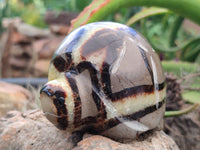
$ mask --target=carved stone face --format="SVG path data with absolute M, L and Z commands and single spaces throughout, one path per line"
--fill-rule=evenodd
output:
M 159 58 L 155 52 L 143 37 L 131 28 L 121 24 L 109 22 L 96 22 L 80 27 L 67 36 L 53 56 L 49 69 L 49 81 L 41 90 L 41 104 L 47 118 L 56 126 L 62 129 L 66 129 L 70 131 L 83 130 L 90 130 L 91 132 L 100 133 L 113 138 L 134 138 L 137 132 L 143 132 L 150 129 L 156 128 L 160 123 L 162 119 L 164 111 L 165 87 L 165 80 Z

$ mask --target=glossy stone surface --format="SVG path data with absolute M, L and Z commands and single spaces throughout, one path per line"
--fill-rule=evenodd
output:
M 102 134 L 115 139 L 135 138 L 136 135 L 154 128 L 160 127 L 165 109 L 165 79 L 159 58 L 153 49 L 143 37 L 133 29 L 127 26 L 118 23 L 108 22 L 96 22 L 80 27 L 68 35 L 61 44 L 53 56 L 49 69 L 49 82 L 41 89 L 41 104 L 47 118 L 56 126 L 61 129 L 66 129 L 70 131 L 84 130 Z

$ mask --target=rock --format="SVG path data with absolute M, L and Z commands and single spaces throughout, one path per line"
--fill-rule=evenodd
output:
M 86 138 L 79 142 L 78 145 L 72 150 L 98 150 L 96 149 L 103 150 L 120 150 L 118 149 L 127 150 L 156 150 L 154 149 L 163 150 L 179 150 L 178 146 L 176 144 L 173 140 L 162 131 L 155 131 L 151 133 L 146 133 L 141 136 L 138 140 L 133 140 L 132 142 L 126 143 L 121 143 L 117 142 L 105 137 L 98 135 L 90 136 L 86 136 Z
M 30 92 L 24 88 L 20 86 L 3 82 L 0 81 L 0 116 L 1 116 L 5 115 L 8 111 L 13 110 L 22 110 L 29 106 L 28 105 L 28 104 L 32 99 L 33 98 Z
M 42 39 L 41 39 L 33 41 L 33 48 L 35 52 L 40 53 L 41 50 L 42 52 L 42 49 L 45 49 L 43 48 L 48 47 L 49 41 L 49 39 L 48 38 L 44 38 Z
M 180 148 L 182 150 L 200 150 L 200 108 L 199 106 L 196 110 L 184 115 L 175 117 L 169 117 L 165 118 L 165 132 L 172 137 Z M 188 107 L 190 106 L 185 106 Z
M 34 26 L 28 25 L 30 24 L 22 23 L 17 26 L 16 27 L 17 31 L 22 34 L 29 37 L 41 37 L 39 38 L 43 37 L 47 37 L 50 36 L 50 32 L 49 29 L 41 29 Z
M 19 42 L 23 42 L 25 39 L 25 43 L 27 40 L 30 41 L 27 39 L 25 38 L 36 37 L 36 38 L 39 37 L 47 37 L 51 35 L 49 29 L 42 29 L 28 24 L 23 22 L 21 19 L 16 17 L 17 18 L 4 18 L 2 22 L 3 27 L 8 28 L 9 28 L 9 27 L 11 23 L 14 27 L 15 28 L 14 37 L 13 41 L 17 43 Z
M 15 111 L 9 112 L 6 117 L 0 119 L 0 149 L 3 150 L 13 149 L 28 150 L 42 149 L 45 150 L 52 150 L 56 149 L 63 150 L 104 150 L 115 150 L 119 149 L 128 150 L 153 150 L 157 149 L 168 150 L 179 150 L 177 146 L 173 140 L 162 131 L 156 131 L 144 134 L 137 139 L 139 140 L 134 140 L 128 143 L 121 143 L 100 135 L 95 135 L 85 134 L 82 140 L 82 134 L 79 132 L 73 133 L 73 134 L 66 131 L 60 130 L 50 123 L 43 114 L 41 110 L 33 110 L 35 111 L 30 111 L 23 114 L 19 112 Z
M 21 43 L 30 43 L 32 39 L 29 37 L 23 34 L 22 34 L 17 31 L 13 31 L 12 36 L 12 41 L 14 44 Z
M 11 66 L 16 68 L 21 69 L 27 68 L 27 65 L 29 61 L 29 59 L 25 58 L 21 58 L 11 57 L 9 60 Z
M 61 43 L 64 38 L 64 36 L 61 36 L 57 37 L 53 37 L 46 39 L 41 39 L 34 42 L 33 43 L 33 49 L 38 53 L 38 57 L 39 59 L 43 58 L 41 59 L 46 58 L 51 58 L 58 47 Z
M 13 111 L 8 113 L 6 117 L 0 119 L 0 149 L 3 150 L 18 150 L 16 149 L 25 150 L 37 150 L 35 149 L 42 150 L 71 150 L 76 142 L 77 142 L 76 136 L 65 131 L 60 130 L 56 128 L 48 121 L 41 111 L 34 111 L 23 114 L 17 111 Z
M 41 77 L 42 76 L 46 77 L 48 73 L 49 65 L 50 63 L 50 59 L 39 59 L 41 60 L 37 60 L 37 61 L 34 65 L 34 72 L 36 76 L 40 76 Z
M 26 24 L 17 18 L 15 19 L 4 19 L 4 26 L 8 28 L 7 31 L 2 34 L 0 42 L 0 49 L 5 53 L 0 53 L 0 57 L 2 57 L 3 63 L 0 63 L 0 71 L 3 77 L 46 77 L 47 75 L 47 71 L 49 67 L 49 62 L 53 55 L 56 50 L 61 43 L 65 36 L 61 35 L 52 35 L 49 29 L 42 29 Z M 65 27 L 63 28 L 57 32 L 66 32 L 67 28 L 64 28 L 69 25 L 59 25 Z
M 106 137 L 105 137 L 98 135 L 93 135 L 95 136 L 91 136 L 84 139 L 80 142 L 79 141 L 78 146 L 77 146 L 72 150 L 118 150 L 116 149 L 121 150 L 139 150 L 141 149 L 137 149 L 128 144 L 123 144 L 112 140 Z
M 60 25 L 54 24 L 56 25 L 50 25 L 50 31 L 55 34 L 67 35 L 69 30 L 70 26 L 66 25 Z
M 78 13 L 68 12 L 64 12 L 64 11 L 59 13 L 59 14 L 56 12 L 51 11 L 47 11 L 45 14 L 45 22 L 48 24 L 59 24 L 66 25 L 70 25 L 71 20 L 77 17 L 78 15 Z
M 141 136 L 141 140 L 140 138 L 138 142 L 134 141 L 132 142 L 132 146 L 138 148 L 136 149 L 141 148 L 141 150 L 147 149 L 148 150 L 156 150 L 154 149 L 159 150 L 179 150 L 179 148 L 172 138 L 166 134 L 162 131 L 156 131 L 152 133 L 149 134 L 151 135 L 146 134 L 147 138 L 143 139 L 142 139 L 143 137 Z
M 23 45 L 23 46 L 19 44 L 15 44 L 14 46 L 14 43 L 11 47 L 10 56 L 13 57 L 21 57 L 28 58 L 32 57 L 33 53 L 33 50 L 29 44 L 25 45 Z
M 10 24 L 12 24 L 16 26 L 23 22 L 21 18 L 19 17 L 15 17 L 11 18 L 3 18 L 2 21 L 2 25 L 4 28 L 8 28 Z

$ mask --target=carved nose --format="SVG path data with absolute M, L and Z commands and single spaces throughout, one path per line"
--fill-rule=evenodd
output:
M 40 94 L 44 93 L 50 97 L 54 96 L 53 95 L 53 91 L 46 85 L 40 90 Z
M 57 125 L 57 111 L 53 101 L 53 92 L 49 89 L 46 87 L 45 87 L 41 89 L 40 94 L 40 100 L 42 109 L 44 113 L 48 120 L 52 122 L 55 125 Z
M 60 82 L 61 81 L 55 80 L 51 80 L 53 81 L 49 81 L 40 91 L 40 98 L 42 109 L 44 113 L 48 120 L 52 122 L 55 126 L 61 129 L 65 129 L 66 128 L 68 123 L 67 120 L 67 110 L 65 102 L 65 99 L 67 95 L 66 90 L 65 92 L 64 88 Z

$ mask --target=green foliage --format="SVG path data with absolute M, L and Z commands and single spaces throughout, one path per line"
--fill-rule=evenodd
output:
M 47 10 L 62 11 L 66 10 L 65 11 L 79 12 L 83 10 L 84 8 L 92 2 L 92 0 L 58 0 L 60 1 L 54 0 L 43 0 L 44 5 L 46 9 Z
M 178 61 L 179 62 L 173 61 L 162 61 L 162 65 L 165 72 L 171 72 L 175 75 L 179 77 L 181 77 L 186 75 L 190 73 L 195 73 L 200 72 L 200 65 L 198 64 L 186 62 L 182 62 Z
M 171 16 L 170 14 L 170 19 L 167 15 L 168 18 L 168 22 L 166 22 L 160 21 L 162 19 L 165 19 L 166 15 L 159 17 L 161 18 L 157 23 L 156 19 L 146 19 L 142 21 L 143 27 L 141 31 L 145 36 L 147 39 L 151 44 L 156 51 L 164 53 L 164 58 L 165 60 L 178 59 L 178 60 L 194 62 L 197 58 L 198 54 L 200 51 L 200 46 L 199 42 L 200 42 L 199 36 L 194 35 L 187 33 L 181 26 L 183 22 L 184 18 L 180 16 L 173 14 Z M 196 36 L 196 38 L 192 38 L 195 37 Z
M 77 23 L 79 18 L 77 18 L 77 22 L 72 25 L 72 30 L 84 23 L 88 23 L 101 20 L 107 16 L 108 15 L 120 9 L 120 8 L 134 6 L 155 6 L 167 8 L 179 14 L 189 18 L 194 21 L 200 24 L 200 19 L 199 21 L 200 15 L 198 12 L 198 11 L 200 8 L 200 0 L 193 1 L 183 0 L 170 0 L 166 1 L 160 0 L 155 0 L 151 1 L 147 0 L 139 0 L 141 1 L 135 0 L 94 0 L 90 5 L 90 7 L 82 13 L 81 17 L 85 16 L 85 22 L 81 22 Z
M 164 8 L 151 7 L 149 8 L 145 8 L 136 14 L 131 17 L 126 23 L 129 27 L 130 26 L 136 22 L 144 18 L 156 15 L 164 14 L 169 13 L 171 12 L 169 10 Z
M 3 30 L 2 23 L 2 19 L 6 16 L 6 12 L 8 5 L 8 1 L 0 1 L 0 36 Z
M 69 11 L 78 12 L 82 11 L 84 7 L 88 5 L 92 0 L 58 0 L 60 1 L 54 0 L 9 0 L 8 3 L 8 7 L 3 17 L 13 17 L 18 16 L 22 18 L 26 23 L 43 28 L 47 26 L 44 21 L 44 15 L 47 10 L 51 10 L 59 12 L 62 11 Z M 0 15 L 0 20 L 1 18 L 1 14 L 3 14 L 2 12 Z M 0 12 L 2 11 L 0 7 Z
M 45 24 L 47 23 L 45 23 L 43 18 L 39 12 L 37 11 L 35 10 L 37 9 L 26 9 L 22 12 L 21 17 L 26 23 L 39 27 L 43 28 L 48 26 Z
M 77 8 L 78 12 L 80 12 L 88 5 L 93 1 L 91 0 L 76 0 L 75 3 L 75 7 Z
M 164 56 L 164 59 L 167 60 L 178 59 L 178 60 L 194 62 L 197 58 L 200 51 L 200 43 L 199 45 L 200 40 L 199 37 L 193 38 L 191 41 L 191 37 L 195 37 L 194 33 L 193 35 L 186 33 L 181 26 L 184 20 L 185 19 L 181 16 L 177 15 L 166 9 L 162 8 L 160 8 L 150 7 L 143 10 L 129 19 L 127 22 L 128 26 L 133 24 L 137 21 L 141 21 L 142 27 L 142 29 L 139 28 L 140 32 L 142 32 L 153 47 L 157 52 L 161 52 Z M 146 18 L 150 16 L 154 16 L 147 19 Z M 190 40 L 189 42 L 187 41 Z
M 83 11 L 80 17 L 78 17 L 71 27 L 71 31 L 83 24 L 101 20 L 106 18 L 108 15 L 112 14 L 116 11 L 120 11 L 124 10 L 124 8 L 132 6 L 159 6 L 163 8 L 147 8 L 146 11 L 142 11 L 134 16 L 127 23 L 129 25 L 136 22 L 136 21 L 140 21 L 141 27 L 138 28 L 138 24 L 134 25 L 134 28 L 138 29 L 147 39 L 156 51 L 163 55 L 165 59 L 169 60 L 176 59 L 193 62 L 199 59 L 200 48 L 200 44 L 199 37 L 193 38 L 197 35 L 189 34 L 181 28 L 184 18 L 185 17 L 194 21 L 200 25 L 200 13 L 197 12 L 200 8 L 200 0 L 193 1 L 181 0 L 167 0 L 169 1 L 157 0 L 152 1 L 146 0 L 125 0 L 94 0 L 90 5 L 90 7 Z M 122 23 L 130 18 L 127 14 L 122 17 L 118 17 L 117 21 Z M 153 16 L 158 15 L 160 16 Z
M 185 100 L 186 101 L 190 103 L 196 103 L 200 104 L 200 92 L 196 91 L 184 91 L 182 95 Z
M 47 26 L 44 21 L 41 9 L 42 8 L 37 6 L 37 9 L 36 6 L 33 2 L 38 0 L 27 1 L 23 0 L 24 1 L 14 0 L 9 0 L 7 4 L 6 12 L 5 12 L 3 17 L 14 17 L 18 16 L 20 17 L 26 22 L 33 25 L 40 27 L 45 27 Z

